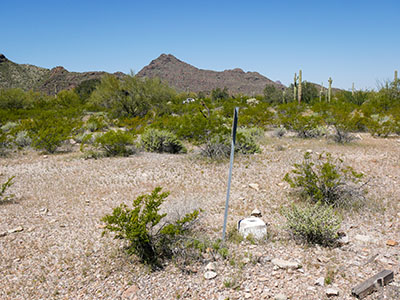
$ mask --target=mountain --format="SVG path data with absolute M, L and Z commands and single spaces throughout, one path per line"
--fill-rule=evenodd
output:
M 54 94 L 62 90 L 74 88 L 84 81 L 92 79 L 100 79 L 107 72 L 85 72 L 81 73 L 77 72 L 70 72 L 60 66 L 50 69 L 43 68 L 27 64 L 18 64 L 11 61 L 2 54 L 0 54 L 0 88 L 20 88 L 24 90 L 31 90 L 43 92 L 50 94 Z M 123 77 L 124 73 L 116 72 L 115 75 L 119 77 Z
M 139 72 L 138 71 L 137 76 L 150 78 L 157 77 L 165 81 L 171 86 L 175 87 L 178 91 L 205 92 L 209 92 L 216 88 L 227 88 L 229 92 L 234 94 L 239 93 L 247 95 L 253 95 L 262 94 L 264 89 L 267 84 L 275 85 L 277 88 L 282 89 L 285 87 L 279 81 L 275 82 L 256 72 L 245 72 L 241 69 L 237 68 L 232 70 L 226 70 L 221 72 L 208 70 L 199 69 L 178 59 L 170 54 L 162 54 Z

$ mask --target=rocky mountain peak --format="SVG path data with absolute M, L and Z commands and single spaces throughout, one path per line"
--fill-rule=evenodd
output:
M 8 60 L 5 55 L 0 53 L 0 63 L 8 61 Z

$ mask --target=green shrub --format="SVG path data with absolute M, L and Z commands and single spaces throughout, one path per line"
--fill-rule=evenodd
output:
M 293 204 L 290 208 L 283 210 L 283 214 L 287 220 L 287 227 L 296 239 L 297 238 L 311 244 L 319 244 L 323 246 L 330 246 L 334 245 L 338 238 L 337 232 L 340 228 L 341 220 L 335 213 L 332 207 L 318 203 L 311 205 L 301 206 Z
M 99 131 L 100 130 L 107 129 L 108 127 L 108 125 L 104 116 L 100 115 L 101 116 L 92 115 L 88 120 L 86 124 L 86 128 L 91 132 Z
M 115 238 L 121 238 L 129 241 L 128 253 L 137 255 L 142 261 L 154 268 L 161 267 L 162 259 L 169 258 L 173 255 L 173 247 L 184 235 L 188 233 L 191 226 L 198 217 L 200 211 L 196 210 L 187 214 L 181 219 L 176 220 L 174 223 L 160 223 L 167 214 L 160 214 L 159 211 L 161 205 L 169 195 L 168 191 L 161 193 L 161 188 L 157 187 L 150 194 L 138 196 L 133 202 L 133 207 L 131 210 L 124 204 L 114 208 L 113 213 L 102 218 L 102 221 L 106 223 L 105 230 L 117 233 Z
M 373 136 L 383 137 L 387 137 L 388 136 L 396 131 L 396 124 L 394 120 L 390 115 L 374 114 L 369 118 L 367 122 L 367 126 L 369 133 Z
M 207 142 L 200 146 L 201 150 L 201 155 L 212 159 L 219 159 L 229 157 L 231 150 L 231 145 L 227 139 L 226 136 L 220 135 L 213 135 Z
M 302 197 L 307 199 L 314 203 L 320 202 L 324 204 L 331 205 L 338 207 L 353 207 L 361 204 L 364 199 L 365 192 L 363 188 L 364 184 L 361 181 L 363 174 L 355 172 L 353 168 L 343 165 L 343 161 L 339 159 L 334 160 L 330 153 L 320 154 L 315 160 L 309 152 L 304 153 L 304 161 L 300 164 L 294 164 L 294 169 L 285 175 L 284 180 L 288 182 L 292 188 L 298 189 Z
M 41 118 L 35 119 L 30 123 L 28 131 L 30 136 L 32 139 L 32 146 L 37 149 L 46 151 L 49 153 L 54 153 L 61 144 L 69 138 L 73 129 L 74 125 L 73 121 L 68 120 L 61 117 L 52 116 L 48 116 L 48 118 L 43 117 Z
M 18 128 L 18 123 L 14 122 L 7 122 L 5 125 L 1 126 L 1 130 L 4 132 L 8 132 L 16 128 L 17 126 Z
M 176 135 L 166 130 L 161 130 L 149 128 L 142 134 L 141 139 L 141 145 L 146 151 L 163 153 L 161 152 L 174 153 L 186 153 L 187 151 L 182 143 L 176 136 Z
M 235 152 L 241 153 L 244 154 L 251 154 L 260 153 L 261 151 L 258 145 L 257 144 L 257 140 L 261 138 L 263 136 L 264 132 L 260 128 L 256 128 L 254 127 L 252 128 L 239 128 L 237 131 L 237 138 L 235 148 Z
M 24 130 L 18 132 L 15 137 L 14 142 L 15 143 L 17 147 L 22 148 L 31 146 L 32 140 L 29 136 L 28 132 Z
M 128 156 L 135 153 L 136 149 L 134 145 L 134 137 L 131 133 L 120 130 L 115 131 L 111 130 L 106 133 L 99 135 L 95 138 L 93 145 L 96 148 L 104 152 L 106 156 L 112 157 L 113 156 Z
M 16 176 L 11 176 L 13 177 L 9 177 L 6 182 L 2 183 L 0 187 L 0 203 L 3 202 L 5 202 L 11 199 L 14 195 L 7 193 L 8 188 L 12 186 L 13 184 L 13 182 L 12 182 L 15 177 Z

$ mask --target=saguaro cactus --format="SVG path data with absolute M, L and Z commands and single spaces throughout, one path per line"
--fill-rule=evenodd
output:
M 323 81 L 321 84 L 321 86 L 319 98 L 320 103 L 322 101 L 323 87 L 324 89 L 323 85 Z
M 331 77 L 330 77 L 328 81 L 329 82 L 328 95 L 328 102 L 332 101 L 331 100 L 331 91 L 332 93 L 331 86 L 333 81 Z
M 398 76 L 398 72 L 399 71 L 395 70 L 394 75 L 394 81 L 397 86 Z
M 355 90 L 354 81 L 352 84 L 352 96 L 354 96 Z
M 301 103 L 302 95 L 302 71 L 300 68 L 299 73 L 299 77 L 298 92 L 298 101 L 299 105 Z
M 293 94 L 294 98 L 293 98 L 295 102 L 297 98 L 297 75 L 295 72 L 294 77 L 294 96 Z

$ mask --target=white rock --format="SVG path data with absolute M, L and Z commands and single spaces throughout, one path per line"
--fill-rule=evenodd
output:
M 329 288 L 326 290 L 326 294 L 328 297 L 333 296 L 337 296 L 339 295 L 339 291 L 337 289 L 333 288 Z
M 216 276 L 217 278 L 217 273 L 213 271 L 207 271 L 206 273 L 205 271 L 204 277 L 205 279 L 210 280 L 215 278 Z
M 297 269 L 301 267 L 301 266 L 298 262 L 292 261 L 287 261 L 277 258 L 273 259 L 272 259 L 271 263 L 278 267 L 282 269 Z
M 284 294 L 280 294 L 282 293 L 275 295 L 274 298 L 276 300 L 287 300 L 287 296 Z
M 206 271 L 215 271 L 216 269 L 215 263 L 211 262 L 207 264 L 205 268 Z
M 18 227 L 8 230 L 8 232 L 9 234 L 17 232 L 20 232 L 24 230 L 22 226 L 18 226 Z
M 324 286 L 325 282 L 325 281 L 324 277 L 320 277 L 315 281 L 315 285 L 322 286 Z
M 259 185 L 255 183 L 251 183 L 250 182 L 249 187 L 256 190 L 257 191 L 259 191 Z
M 238 230 L 241 235 L 245 238 L 250 234 L 252 234 L 254 238 L 259 239 L 260 239 L 264 238 L 267 234 L 267 227 L 265 223 L 259 218 L 255 217 L 251 217 L 239 221 L 238 224 Z

